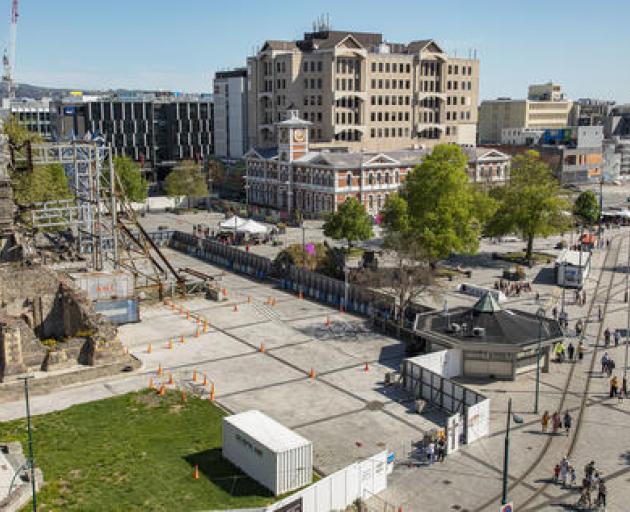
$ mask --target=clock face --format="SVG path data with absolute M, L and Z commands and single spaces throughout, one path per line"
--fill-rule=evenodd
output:
M 305 135 L 303 130 L 301 129 L 295 129 L 293 133 L 293 140 L 296 142 L 303 142 L 305 138 Z

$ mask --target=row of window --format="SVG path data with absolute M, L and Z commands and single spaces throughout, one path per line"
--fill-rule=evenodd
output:
M 303 61 L 302 68 L 303 72 L 316 72 L 322 72 L 323 66 L 322 61 L 316 61 L 312 60 L 308 61 L 304 60 L 306 61 Z
M 392 121 L 392 122 L 399 121 L 409 121 L 410 116 L 408 111 L 406 112 L 391 112 L 391 116 L 389 112 L 371 112 L 371 122 L 379 121 L 383 121 L 387 122 Z
M 458 106 L 458 97 L 456 96 L 447 96 L 446 100 L 448 105 Z M 459 105 L 463 106 L 470 105 L 470 98 L 466 98 L 465 96 L 461 96 Z
M 348 130 L 334 135 L 334 139 L 337 141 L 362 141 L 362 135 L 360 131 L 356 130 Z
M 306 106 L 310 104 L 311 105 L 316 105 L 321 106 L 322 104 L 322 96 L 304 96 L 303 100 L 303 104 Z
M 411 73 L 411 64 L 407 63 L 372 62 L 371 67 L 371 71 L 374 73 L 378 72 L 383 73 L 383 72 L 388 73 Z
M 408 127 L 402 128 L 403 127 L 393 128 L 386 127 L 384 128 L 371 128 L 370 134 L 371 138 L 380 138 L 387 137 L 385 138 L 394 137 L 392 138 L 401 137 L 409 137 L 410 131 Z
M 285 73 L 286 71 L 286 62 L 284 61 L 277 61 L 276 64 L 276 72 L 281 73 Z
M 276 88 L 279 89 L 286 89 L 287 85 L 287 80 L 285 79 L 277 79 L 276 82 Z
M 411 80 L 401 80 L 377 79 L 379 80 L 373 79 L 371 81 L 371 89 L 410 89 L 411 85 Z
M 342 58 L 338 58 L 336 61 L 336 70 L 337 74 L 356 74 L 360 73 L 360 61 L 356 59 Z
M 440 72 L 440 67 L 438 62 L 433 61 L 431 62 L 423 62 L 421 67 L 422 75 L 425 76 L 439 76 Z
M 359 114 L 355 112 L 336 112 L 336 124 L 347 124 L 352 125 L 356 124 L 357 125 L 361 124 Z
M 360 101 L 358 98 L 352 97 L 342 97 L 336 101 L 336 105 L 337 107 L 346 108 L 358 108 L 360 105 Z
M 380 96 L 371 95 L 371 105 L 410 105 L 410 96 Z
M 360 91 L 360 80 L 357 78 L 336 78 L 336 90 L 341 91 Z
M 446 135 L 456 135 L 457 131 L 457 126 L 447 126 L 446 129 Z
M 322 122 L 322 112 L 301 112 L 302 116 L 305 120 L 313 122 Z
M 461 65 L 461 74 L 464 75 L 472 76 L 472 66 L 468 65 L 468 66 Z M 459 65 L 448 65 L 448 74 L 459 74 L 460 69 Z
M 458 118 L 458 112 L 451 112 L 447 111 L 446 114 L 446 121 L 451 120 L 456 121 Z M 459 119 L 462 120 L 470 120 L 471 118 L 471 113 L 468 111 L 463 111 L 459 113 Z
M 459 82 L 457 81 L 448 81 L 447 84 L 447 90 L 458 90 L 458 86 Z M 461 81 L 461 90 L 472 90 L 472 81 Z
M 323 80 L 320 78 L 316 79 L 304 79 L 303 81 L 304 85 L 304 89 L 322 89 L 323 85 Z

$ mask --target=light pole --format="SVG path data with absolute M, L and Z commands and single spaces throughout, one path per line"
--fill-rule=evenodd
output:
M 348 299 L 348 274 L 350 269 L 347 267 L 345 263 L 344 264 L 344 308 L 347 309 Z
M 536 315 L 538 319 L 539 323 L 538 338 L 537 353 L 536 362 L 536 386 L 535 393 L 534 414 L 538 414 L 539 410 L 539 402 L 540 380 L 540 358 L 541 354 L 542 332 L 542 327 L 543 321 L 545 317 L 545 311 L 542 307 L 537 310 Z
M 29 463 L 31 472 L 32 494 L 32 508 L 33 512 L 37 511 L 36 483 L 35 478 L 35 467 L 32 440 L 32 432 L 30 408 L 28 380 L 33 377 L 28 376 L 20 378 L 24 381 L 25 402 L 26 404 L 27 428 L 28 435 Z
M 625 347 L 624 366 L 623 379 L 622 383 L 626 384 L 628 361 L 628 350 L 630 334 L 630 280 L 629 282 L 630 274 L 630 230 L 629 233 L 629 237 L 628 256 L 626 274 L 626 295 L 628 298 L 627 325 Z M 623 389 L 624 394 L 627 389 Z
M 504 442 L 504 462 L 503 466 L 502 499 L 501 505 L 507 504 L 508 482 L 509 456 L 509 438 L 511 426 L 512 412 L 512 399 L 508 398 L 508 408 L 506 424 L 506 432 Z M 518 424 L 523 423 L 523 418 L 517 415 L 513 415 L 514 422 Z

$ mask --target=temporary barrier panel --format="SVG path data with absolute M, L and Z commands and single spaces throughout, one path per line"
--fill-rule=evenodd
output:
M 88 272 L 84 273 L 71 273 L 70 277 L 78 288 L 84 291 L 90 300 L 103 300 L 129 298 L 134 297 L 134 280 L 131 274 L 123 272 Z
M 95 311 L 103 315 L 111 322 L 118 325 L 140 321 L 138 301 L 137 299 L 120 299 L 122 300 L 97 301 L 93 303 Z

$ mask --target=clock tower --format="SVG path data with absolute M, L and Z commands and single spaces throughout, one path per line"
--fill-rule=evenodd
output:
M 309 150 L 309 129 L 312 124 L 308 121 L 300 119 L 297 110 L 289 110 L 287 119 L 277 124 L 278 142 L 278 152 L 279 160 L 287 162 L 291 162 L 300 158 L 307 154 Z

